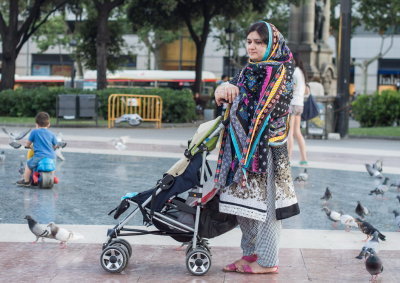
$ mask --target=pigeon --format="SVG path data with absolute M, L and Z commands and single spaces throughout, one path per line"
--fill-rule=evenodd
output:
M 26 130 L 19 133 L 12 133 L 7 131 L 7 129 L 3 128 L 2 127 L 3 132 L 7 134 L 10 140 L 9 145 L 16 149 L 20 148 L 22 145 L 18 142 L 16 141 L 20 140 L 26 136 L 31 130 L 31 129 Z
M 294 180 L 295 181 L 302 182 L 306 182 L 308 179 L 308 175 L 307 170 L 305 167 L 304 172 L 300 173 Z
M 137 126 L 141 124 L 142 120 L 143 120 L 141 116 L 137 114 L 123 114 L 122 116 L 115 119 L 115 122 L 118 123 L 124 122 L 128 122 L 129 125 L 133 126 Z
M 63 161 L 65 161 L 65 158 L 62 152 L 62 149 L 68 144 L 63 140 L 63 136 L 61 132 L 59 132 L 56 137 L 57 141 L 57 142 L 56 146 L 55 151 L 57 158 Z
M 388 191 L 389 187 L 388 187 L 387 183 L 389 179 L 390 178 L 386 177 L 383 182 L 374 189 L 375 190 L 370 191 L 369 195 L 375 194 L 377 195 L 381 195 L 383 198 L 384 193 Z
M 376 230 L 373 234 L 372 238 L 363 246 L 361 252 L 360 250 L 360 254 L 355 258 L 360 259 L 361 259 L 366 256 L 365 255 L 368 249 L 372 249 L 375 253 L 378 253 L 379 251 L 379 242 L 378 233 Z
M 333 210 L 331 210 L 327 207 L 326 206 L 321 209 L 324 210 L 329 220 L 331 220 L 333 223 L 334 221 L 333 226 L 335 226 L 340 220 L 340 218 L 341 214 Z
M 399 228 L 400 230 L 400 215 L 398 211 L 397 210 L 393 210 L 394 218 L 395 216 L 395 221 L 397 225 Z
M 396 197 L 399 201 L 400 203 L 400 195 L 397 195 Z
M 358 203 L 355 209 L 355 212 L 362 218 L 360 219 L 364 219 L 366 215 L 370 214 L 369 213 L 369 210 L 358 201 Z
M 381 260 L 373 249 L 367 249 L 365 256 L 366 259 L 365 264 L 366 269 L 371 275 L 371 281 L 375 281 L 378 275 L 383 272 L 383 264 Z
M 381 172 L 372 165 L 369 164 L 365 164 L 367 171 L 368 172 L 370 176 L 377 178 L 383 178 L 383 176 Z
M 111 142 L 117 150 L 121 151 L 126 149 L 127 148 L 126 144 L 128 137 L 124 137 L 126 136 L 118 138 L 112 140 Z
M 400 179 L 397 180 L 393 183 L 391 183 L 390 187 L 394 187 L 397 188 L 398 191 L 400 191 Z
M 372 166 L 373 168 L 380 172 L 382 172 L 382 167 L 383 163 L 382 160 L 377 160 Z
M 358 228 L 358 226 L 354 217 L 351 216 L 346 214 L 341 214 L 340 219 L 341 224 L 342 224 L 345 226 L 345 230 L 348 231 L 350 231 L 351 227 Z
M 0 162 L 4 162 L 6 158 L 5 152 L 3 151 L 1 151 L 0 154 Z
M 44 242 L 44 238 L 49 238 L 53 239 L 54 237 L 51 232 L 49 227 L 48 227 L 45 225 L 37 223 L 31 216 L 27 215 L 26 215 L 24 219 L 26 219 L 28 222 L 29 228 L 32 233 L 36 236 L 36 240 L 32 243 L 36 243 L 39 239 L 40 237 Z
M 369 223 L 360 219 L 361 218 L 356 218 L 356 221 L 360 230 L 365 234 L 367 235 L 367 237 L 365 241 L 367 241 L 369 237 L 373 235 L 376 230 L 378 233 L 378 237 L 383 241 L 385 241 L 386 236 L 384 235 L 377 229 L 372 225 Z
M 51 234 L 55 239 L 60 241 L 60 246 L 65 249 L 67 241 L 71 240 L 74 236 L 73 232 L 67 230 L 58 226 L 53 222 L 50 222 L 47 226 L 50 228 Z
M 321 200 L 325 200 L 325 202 L 332 198 L 332 194 L 330 190 L 329 191 L 329 187 L 326 187 L 325 193 L 324 194 L 321 198 Z

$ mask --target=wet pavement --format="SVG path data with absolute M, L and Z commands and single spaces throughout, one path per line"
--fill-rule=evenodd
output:
M 6 152 L 6 160 L 0 163 L 0 227 L 3 231 L 0 236 L 0 254 L 12 254 L 13 261 L 7 257 L 0 257 L 0 269 L 9 271 L 0 273 L 0 282 L 10 281 L 12 277 L 19 282 L 67 282 L 78 279 L 87 282 L 152 282 L 167 281 L 190 282 L 296 282 L 310 281 L 321 282 L 365 282 L 370 278 L 362 262 L 353 258 L 363 244 L 359 241 L 365 237 L 358 230 L 347 234 L 340 225 L 335 229 L 320 208 L 325 205 L 332 209 L 355 216 L 354 210 L 358 200 L 370 209 L 371 213 L 366 219 L 390 237 L 380 254 L 385 263 L 385 270 L 381 277 L 380 282 L 395 282 L 399 275 L 400 244 L 396 249 L 396 241 L 400 243 L 400 236 L 391 211 L 400 208 L 400 204 L 396 197 L 400 192 L 390 187 L 383 198 L 367 195 L 377 186 L 377 181 L 366 173 L 364 163 L 382 159 L 384 164 L 384 175 L 394 181 L 400 179 L 400 146 L 398 141 L 384 140 L 307 140 L 309 156 L 309 181 L 295 184 L 302 214 L 283 222 L 284 233 L 280 258 L 280 275 L 247 276 L 220 272 L 223 266 L 239 256 L 240 230 L 234 231 L 235 237 L 227 237 L 213 249 L 213 265 L 209 273 L 202 277 L 193 277 L 186 271 L 184 254 L 175 257 L 178 252 L 165 245 L 169 236 L 149 243 L 144 236 L 140 241 L 133 238 L 135 253 L 123 274 L 110 274 L 102 270 L 99 261 L 101 242 L 105 240 L 105 230 L 116 221 L 106 214 L 117 205 L 121 196 L 128 192 L 150 189 L 167 169 L 182 155 L 187 139 L 193 135 L 195 128 L 163 129 L 52 129 L 56 132 L 62 131 L 68 144 L 64 152 L 67 161 L 57 161 L 57 174 L 61 182 L 49 190 L 16 187 L 15 181 L 19 179 L 18 168 L 25 155 L 25 150 L 13 150 L 7 145 L 8 139 L 0 132 L 0 149 Z M 29 213 L 42 223 L 52 221 L 79 230 L 94 226 L 92 233 L 87 231 L 86 242 L 71 242 L 66 250 L 60 249 L 54 242 L 32 245 L 27 242 L 33 239 L 22 217 Z M 111 139 L 122 136 L 129 137 L 126 150 L 118 151 L 111 145 Z M 333 197 L 326 205 L 320 200 L 327 186 L 332 191 Z M 299 155 L 295 150 L 293 164 L 293 177 L 304 169 L 297 166 Z M 216 155 L 210 155 L 211 165 L 215 166 Z M 141 218 L 133 220 L 132 225 L 141 225 Z M 33 280 L 30 276 L 31 271 L 38 276 Z M 19 237 L 13 237 L 14 228 Z M 354 237 L 349 245 L 349 235 Z
M 34 188 L 16 187 L 15 182 L 19 177 L 17 170 L 21 161 L 25 158 L 22 150 L 4 149 L 7 160 L 0 165 L 0 171 L 3 176 L 0 180 L 0 223 L 25 223 L 24 215 L 32 215 L 41 223 L 47 223 L 51 221 L 58 223 L 82 225 L 98 225 L 115 224 L 114 219 L 106 214 L 119 204 L 120 198 L 129 192 L 140 192 L 151 188 L 178 159 L 119 155 L 92 154 L 65 152 L 66 161 L 57 161 L 57 175 L 61 181 L 50 190 Z M 354 172 L 350 171 L 308 168 L 309 179 L 305 182 L 294 182 L 302 213 L 298 216 L 283 221 L 283 228 L 310 229 L 339 229 L 332 226 L 321 207 L 325 205 L 331 209 L 355 216 L 355 209 L 358 200 L 372 212 L 367 219 L 376 225 L 382 231 L 396 231 L 398 228 L 395 223 L 392 211 L 397 208 L 400 212 L 400 204 L 396 196 L 400 194 L 393 186 L 383 197 L 368 194 L 382 181 L 370 177 L 366 172 Z M 326 204 L 320 200 L 327 186 L 331 190 L 333 197 Z M 304 169 L 294 166 L 292 170 L 294 178 Z M 142 225 L 141 217 L 136 217 L 131 225 Z M 395 181 L 397 176 L 393 174 L 384 174 Z M 211 166 L 215 168 L 215 162 L 211 161 Z

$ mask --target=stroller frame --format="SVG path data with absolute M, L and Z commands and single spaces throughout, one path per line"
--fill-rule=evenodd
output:
M 211 255 L 207 240 L 203 238 L 199 237 L 199 225 L 201 209 L 203 207 L 202 200 L 203 186 L 205 182 L 205 176 L 206 158 L 209 152 L 205 143 L 219 134 L 224 127 L 223 123 L 220 123 L 218 127 L 203 141 L 197 146 L 201 152 L 202 156 L 200 171 L 200 185 L 189 189 L 189 195 L 196 198 L 194 228 L 191 227 L 157 211 L 152 211 L 147 205 L 151 202 L 153 197 L 158 195 L 163 190 L 160 186 L 160 181 L 153 189 L 157 188 L 156 193 L 149 197 L 141 204 L 139 204 L 127 198 L 128 204 L 136 206 L 130 213 L 113 228 L 107 230 L 107 240 L 103 245 L 103 250 L 100 259 L 101 266 L 107 271 L 113 273 L 119 273 L 127 266 L 129 259 L 132 254 L 132 249 L 128 241 L 117 237 L 145 235 L 148 234 L 164 236 L 185 236 L 191 239 L 186 250 L 186 265 L 188 270 L 194 275 L 203 275 L 207 273 L 211 266 Z M 139 211 L 142 212 L 144 219 L 149 222 L 149 226 L 153 224 L 153 219 L 173 229 L 182 232 L 175 232 L 160 230 L 151 231 L 140 229 L 126 228 L 124 227 Z M 193 214 L 194 208 L 178 200 L 172 202 L 171 206 L 176 205 L 175 208 L 189 211 Z M 190 150 L 186 150 L 185 156 L 190 158 Z M 190 192 L 192 189 L 197 189 L 196 193 Z M 171 196 L 170 200 L 175 198 Z

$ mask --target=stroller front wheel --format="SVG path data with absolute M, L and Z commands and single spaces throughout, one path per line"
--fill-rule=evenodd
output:
M 102 268 L 108 272 L 113 273 L 118 273 L 124 270 L 127 264 L 128 260 L 128 256 L 124 249 L 121 247 L 116 245 L 114 246 L 109 246 L 104 249 L 100 257 L 100 261 Z
M 200 276 L 206 274 L 209 270 L 211 266 L 211 256 L 206 250 L 197 248 L 188 253 L 186 257 L 186 264 L 188 271 L 192 273 L 193 275 Z

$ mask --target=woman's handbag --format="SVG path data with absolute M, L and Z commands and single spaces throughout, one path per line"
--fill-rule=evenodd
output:
M 319 108 L 313 96 L 310 94 L 307 99 L 304 103 L 303 112 L 301 116 L 302 120 L 307 121 L 314 118 L 319 115 Z

